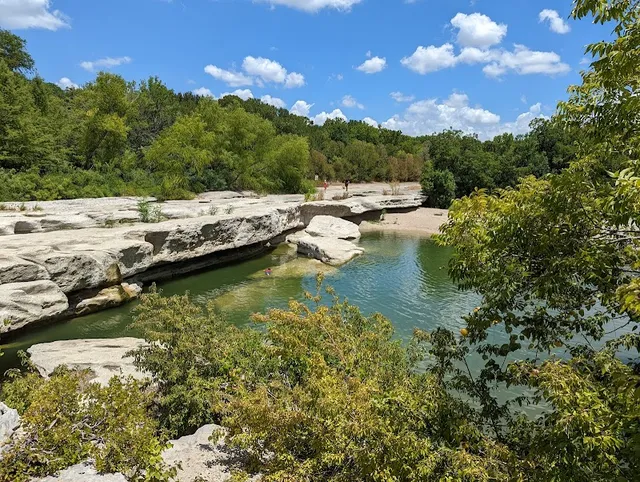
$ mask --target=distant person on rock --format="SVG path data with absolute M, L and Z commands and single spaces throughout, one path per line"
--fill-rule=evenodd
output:
M 351 183 L 351 181 L 349 180 L 345 180 L 345 187 L 347 195 L 349 191 L 349 186 Z
M 325 193 L 327 190 L 329 185 L 328 184 L 327 180 L 325 178 L 323 185 Z

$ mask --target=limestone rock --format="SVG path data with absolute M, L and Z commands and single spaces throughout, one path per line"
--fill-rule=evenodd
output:
M 310 235 L 316 237 L 322 237 L 335 238 L 349 240 L 355 240 L 360 238 L 361 236 L 358 226 L 354 223 L 343 219 L 330 216 L 315 216 L 305 230 Z
M 90 369 L 96 374 L 92 380 L 106 386 L 113 375 L 120 375 L 124 377 L 131 376 L 137 379 L 145 379 L 145 374 L 140 372 L 133 364 L 133 358 L 125 356 L 128 352 L 146 344 L 143 340 L 135 338 L 126 338 L 70 340 L 65 340 L 34 345 L 26 351 L 42 376 L 46 377 L 50 375 L 57 366 L 65 365 L 71 368 Z
M 364 253 L 364 249 L 357 246 L 352 242 L 344 240 L 332 238 L 306 236 L 299 239 L 297 244 L 299 253 L 307 255 L 333 266 L 339 266 Z
M 139 285 L 135 284 L 122 283 L 122 284 L 103 289 L 93 297 L 83 300 L 76 305 L 75 312 L 79 315 L 84 315 L 105 309 L 119 306 L 129 301 L 138 297 L 143 290 Z
M 13 256 L 7 256 L 0 254 L 0 284 L 14 283 L 19 282 L 27 282 L 39 280 L 46 280 L 51 278 L 45 268 L 35 263 Z
M 17 410 L 10 408 L 0 401 L 0 451 L 2 450 L 2 446 L 8 442 L 13 434 L 20 424 L 20 419 Z
M 60 471 L 56 476 L 49 476 L 44 478 L 32 479 L 31 482 L 127 482 L 126 478 L 122 473 L 108 474 L 98 474 L 92 462 L 85 462 L 67 468 L 67 469 Z
M 214 443 L 208 440 L 214 431 L 223 430 L 218 425 L 204 425 L 195 434 L 171 441 L 173 447 L 164 451 L 162 455 L 164 462 L 168 465 L 174 465 L 180 463 L 182 468 L 178 472 L 178 481 L 183 482 L 191 482 L 195 480 L 200 480 L 208 482 L 225 482 L 231 478 L 232 470 L 242 468 L 242 453 L 236 450 L 232 450 L 225 446 L 224 441 Z M 259 480 L 255 476 L 252 480 Z
M 0 284 L 0 333 L 6 332 L 22 328 L 31 323 L 51 319 L 61 315 L 67 310 L 69 306 L 67 297 L 54 282 L 45 280 L 31 282 Z

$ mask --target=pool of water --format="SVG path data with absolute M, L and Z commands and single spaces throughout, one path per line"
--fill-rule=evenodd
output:
M 302 299 L 305 290 L 315 290 L 315 276 L 319 269 L 326 273 L 326 283 L 334 287 L 340 296 L 359 306 L 366 314 L 379 312 L 391 319 L 400 338 L 409 338 L 415 326 L 428 330 L 441 326 L 456 330 L 463 326 L 461 316 L 472 310 L 479 300 L 476 294 L 458 291 L 446 274 L 450 251 L 425 238 L 389 233 L 364 235 L 360 243 L 367 253 L 338 269 L 327 267 L 316 261 L 298 257 L 284 244 L 268 255 L 158 284 L 165 295 L 190 293 L 195 301 L 200 302 L 216 299 L 216 305 L 228 320 L 239 325 L 249 323 L 250 314 L 278 307 L 285 307 L 290 299 Z M 0 345 L 5 354 L 0 360 L 0 374 L 9 368 L 19 366 L 18 351 L 27 349 L 33 344 L 65 339 L 106 338 L 137 335 L 129 328 L 136 302 L 118 308 L 38 328 L 12 339 L 6 345 Z M 273 270 L 272 276 L 267 277 L 263 271 L 270 266 Z

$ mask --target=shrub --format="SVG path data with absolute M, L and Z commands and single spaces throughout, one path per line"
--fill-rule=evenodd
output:
M 157 424 L 148 414 L 147 409 L 151 400 L 149 393 L 144 392 L 138 382 L 131 379 L 124 382 L 114 377 L 106 388 L 94 383 L 88 383 L 88 373 L 58 369 L 47 381 L 32 373 L 15 378 L 3 386 L 3 395 L 8 405 L 16 407 L 21 414 L 23 435 L 17 437 L 6 447 L 0 462 L 0 482 L 23 482 L 35 477 L 51 475 L 67 467 L 89 459 L 95 460 L 96 470 L 105 473 L 123 472 L 131 481 L 165 481 L 175 474 L 175 470 L 170 470 L 163 466 L 160 454 L 166 446 L 156 435 Z
M 139 213 L 141 222 L 146 223 L 156 223 L 162 221 L 163 217 L 161 207 L 157 205 L 146 199 L 143 199 L 138 202 L 138 213 Z

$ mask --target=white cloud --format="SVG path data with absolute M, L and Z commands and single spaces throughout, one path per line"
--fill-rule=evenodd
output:
M 265 2 L 266 2 L 274 6 L 279 5 L 289 7 L 307 12 L 314 13 L 319 11 L 325 8 L 348 12 L 353 6 L 361 2 L 363 0 L 259 0 Z
M 232 87 L 238 87 L 242 86 L 253 85 L 253 79 L 239 72 L 225 70 L 213 65 L 207 65 L 204 70 L 207 73 L 216 79 L 224 82 L 228 85 Z
M 427 47 L 419 46 L 411 56 L 405 57 L 401 60 L 402 65 L 418 73 L 423 74 L 455 66 L 457 61 L 454 51 L 453 45 L 447 43 L 440 47 L 430 46 Z
M 416 98 L 412 95 L 406 95 L 401 92 L 395 91 L 397 92 L 391 92 L 390 95 L 396 102 L 411 102 Z
M 297 100 L 290 110 L 290 112 L 293 114 L 306 117 L 308 116 L 310 111 L 314 104 L 310 104 L 302 100 Z
M 237 96 L 243 100 L 247 100 L 252 98 L 254 97 L 252 91 L 248 89 L 238 89 L 232 92 L 227 92 L 220 94 L 220 98 L 231 95 Z
M 61 88 L 66 90 L 69 89 L 75 89 L 79 88 L 78 84 L 77 84 L 73 82 L 68 78 L 66 77 L 62 77 L 57 83 L 57 85 Z
M 283 100 L 279 98 L 273 97 L 270 95 L 263 95 L 260 100 L 264 103 L 272 106 L 278 108 L 286 108 L 286 104 Z
M 483 14 L 475 13 L 469 15 L 461 13 L 457 13 L 451 21 L 451 25 L 458 30 L 457 39 L 457 43 L 464 47 L 471 47 L 486 48 L 500 43 L 507 32 L 507 25 L 503 24 L 498 24 L 489 17 Z
M 85 61 L 81 62 L 80 66 L 84 69 L 88 71 L 93 72 L 99 69 L 108 69 L 122 65 L 131 63 L 132 59 L 127 56 L 115 58 L 108 57 L 104 58 L 93 61 Z
M 365 117 L 362 121 L 369 125 L 373 127 L 378 127 L 378 122 L 370 117 Z
M 542 74 L 547 75 L 556 75 L 566 73 L 570 71 L 570 66 L 562 62 L 560 56 L 554 52 L 533 51 L 522 45 L 515 44 L 513 52 L 505 51 L 496 51 L 492 53 L 493 61 L 483 68 L 484 73 L 491 77 L 499 77 L 508 71 L 512 71 L 520 75 Z
M 484 139 L 491 138 L 503 132 L 511 132 L 515 134 L 521 134 L 527 132 L 529 123 L 536 117 L 540 117 L 540 104 L 533 105 L 528 112 L 522 114 L 513 122 L 501 123 L 500 116 L 479 106 L 470 105 L 468 95 L 460 93 L 452 93 L 448 98 L 442 101 L 435 99 L 422 100 L 411 104 L 402 115 L 396 115 L 382 123 L 383 127 L 395 130 L 400 130 L 409 135 L 422 135 L 439 132 L 451 128 L 470 134 L 475 133 Z
M 349 95 L 345 95 L 342 100 L 341 103 L 344 107 L 351 108 L 357 107 L 359 109 L 364 109 L 364 105 L 358 102 L 357 101 L 353 96 Z
M 211 91 L 210 89 L 203 87 L 202 87 L 192 91 L 193 94 L 197 96 L 215 98 L 215 96 Z
M 266 82 L 284 83 L 287 74 L 287 70 L 282 65 L 275 61 L 261 57 L 255 58 L 251 56 L 247 56 L 243 62 L 243 69 L 247 74 L 259 77 Z
M 301 87 L 305 85 L 305 79 L 303 75 L 299 73 L 294 72 L 287 74 L 285 81 L 285 88 L 292 88 Z
M 357 67 L 355 68 L 358 70 L 368 74 L 372 74 L 380 72 L 386 68 L 386 58 L 381 58 L 376 56 L 370 58 Z M 368 52 L 367 57 L 370 57 L 370 52 Z
M 69 27 L 69 22 L 67 17 L 63 13 L 58 10 L 52 10 L 52 1 L 48 0 L 0 0 L 0 27 L 8 29 L 18 29 L 41 28 L 55 31 L 60 28 Z
M 556 10 L 549 9 L 545 9 L 540 12 L 539 17 L 539 22 L 543 22 L 548 21 L 550 30 L 556 33 L 560 34 L 564 34 L 569 33 L 571 29 L 569 25 L 561 18 Z
M 336 109 L 329 113 L 323 112 L 317 115 L 311 119 L 315 125 L 319 125 L 322 126 L 327 120 L 334 119 L 341 119 L 345 121 L 347 120 L 347 118 L 340 109 Z

